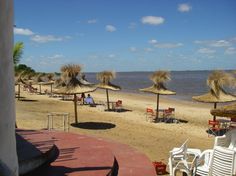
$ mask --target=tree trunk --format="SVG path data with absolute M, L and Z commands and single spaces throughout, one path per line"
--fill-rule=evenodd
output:
M 18 176 L 18 162 L 16 149 L 15 126 L 15 89 L 14 82 L 13 47 L 13 0 L 0 0 L 0 60 L 0 84 L 1 82 L 0 91 L 0 95 L 1 99 L 0 104 L 0 142 L 1 140 L 0 147 L 0 161 L 1 165 L 5 165 L 9 169 L 11 173 L 9 176 Z

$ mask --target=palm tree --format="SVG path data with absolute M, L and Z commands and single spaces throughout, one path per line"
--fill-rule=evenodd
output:
M 24 46 L 23 42 L 18 42 L 16 43 L 15 43 L 13 51 L 13 61 L 15 66 L 19 63 L 21 58 L 23 54 L 23 50 Z
M 115 72 L 109 71 L 104 71 L 97 74 L 97 79 L 100 80 L 100 84 L 98 86 L 99 88 L 106 89 L 107 102 L 108 112 L 110 109 L 109 102 L 109 98 L 108 89 L 113 90 L 118 90 L 122 89 L 120 87 L 115 85 L 110 82 L 112 80 L 116 77 L 116 76 Z

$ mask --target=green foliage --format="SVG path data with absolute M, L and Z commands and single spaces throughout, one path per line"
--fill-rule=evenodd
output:
M 18 63 L 19 64 L 21 58 L 23 54 L 23 50 L 24 46 L 23 42 L 19 42 L 15 43 L 13 51 L 13 60 L 15 67 Z
M 35 70 L 30 67 L 26 66 L 28 65 L 22 64 L 18 64 L 20 65 L 15 66 L 15 73 L 18 74 L 22 72 L 24 72 L 24 74 L 35 73 Z

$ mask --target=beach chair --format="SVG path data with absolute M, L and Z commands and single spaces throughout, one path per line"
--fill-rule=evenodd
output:
M 218 146 L 216 146 L 213 151 L 211 167 L 210 166 L 209 176 L 232 176 L 236 174 L 236 170 L 235 161 L 236 151 L 232 149 L 222 147 Z
M 187 159 L 179 161 L 175 167 L 173 169 L 173 174 L 176 175 L 176 172 L 179 171 L 182 173 L 185 173 L 185 175 L 190 176 L 196 175 L 194 174 L 196 171 L 196 166 L 198 158 L 198 156 L 194 156 L 194 158 L 190 161 L 187 160 Z
M 122 109 L 122 100 L 117 100 L 119 101 L 116 101 L 114 105 L 114 109 L 116 112 L 120 112 Z
M 168 109 L 164 109 L 163 112 L 163 121 L 167 123 L 172 123 L 174 121 L 175 117 L 175 108 L 171 108 L 169 107 Z
M 200 154 L 200 155 L 196 164 L 197 164 L 196 169 L 196 175 L 203 176 L 207 176 L 209 172 L 211 163 L 213 150 L 212 149 L 208 149 L 204 151 Z
M 225 135 L 221 136 L 218 136 L 215 138 L 214 147 L 219 146 L 231 149 L 236 149 L 236 129 L 232 129 L 234 130 L 228 131 Z
M 219 136 L 221 131 L 220 122 L 216 120 L 208 120 L 208 137 L 213 136 Z
M 190 168 L 191 163 L 188 162 L 188 158 L 191 157 L 196 158 L 200 156 L 201 152 L 201 150 L 192 148 L 187 148 L 187 145 L 188 139 L 178 148 L 174 148 L 170 151 L 170 155 L 168 165 L 169 163 L 169 168 L 170 176 L 172 176 L 174 174 L 174 170 L 178 169 L 176 167 L 179 162 L 182 161 L 180 165 L 179 163 L 179 168 L 182 164 L 187 163 L 188 163 L 188 167 L 186 164 L 186 168 L 190 169 L 189 171 L 191 170 L 191 166 Z
M 146 108 L 146 114 L 145 112 L 146 117 L 146 121 L 150 122 L 154 122 L 156 116 L 153 109 L 151 108 Z

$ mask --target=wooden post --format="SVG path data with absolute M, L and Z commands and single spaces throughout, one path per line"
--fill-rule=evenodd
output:
M 20 84 L 18 84 L 18 100 L 20 100 Z
M 14 176 L 18 176 L 18 162 L 16 148 L 15 123 L 15 94 L 14 75 L 13 52 L 13 25 L 14 27 L 13 20 L 13 0 L 0 0 L 0 60 L 0 84 L 1 82 L 0 91 L 0 95 L 1 99 L 0 104 L 0 159 L 1 170 L 1 175 L 7 172 L 9 172 L 5 175 Z
M 108 112 L 110 110 L 109 101 L 108 89 L 106 89 L 107 102 Z
M 78 95 L 74 94 L 74 104 L 75 118 L 75 123 L 78 124 L 77 110 L 77 96 Z
M 217 103 L 215 101 L 214 103 L 214 109 L 218 108 L 217 107 Z M 216 116 L 214 114 L 213 118 L 214 122 L 216 120 Z
M 159 92 L 157 95 L 157 100 L 156 113 L 156 117 L 155 121 L 157 121 L 159 117 Z

